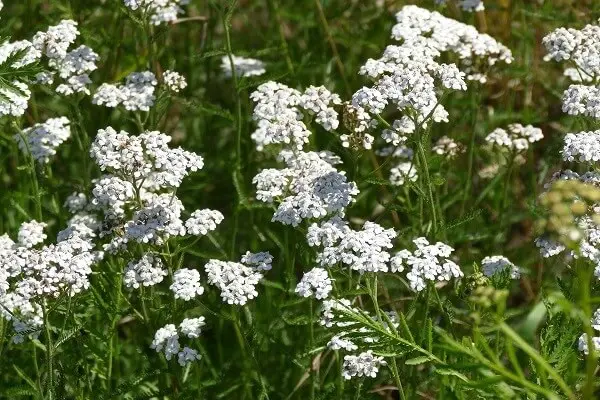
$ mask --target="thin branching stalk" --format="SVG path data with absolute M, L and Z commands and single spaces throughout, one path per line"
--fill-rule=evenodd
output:
M 344 65 L 339 54 L 335 40 L 334 40 L 324 11 L 320 0 L 313 0 L 323 29 L 332 52 L 337 67 L 343 82 L 347 97 L 351 96 L 351 90 L 348 81 Z

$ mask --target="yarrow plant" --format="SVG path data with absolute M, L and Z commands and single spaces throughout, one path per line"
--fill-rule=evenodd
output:
M 400 6 L 384 1 L 267 2 L 162 0 L 70 1 L 68 8 L 56 1 L 0 2 L 2 22 L 11 36 L 0 39 L 0 354 L 0 398 L 64 399 L 77 398 L 285 398 L 322 399 L 377 398 L 594 399 L 599 385 L 600 319 L 597 290 L 600 277 L 600 90 L 600 30 L 595 2 L 493 3 L 476 0 L 433 0 Z M 546 54 L 535 44 L 540 31 Z

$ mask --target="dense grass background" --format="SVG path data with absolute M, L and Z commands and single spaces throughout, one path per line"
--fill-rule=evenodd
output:
M 213 239 L 202 239 L 185 258 L 186 266 L 201 267 L 209 257 L 236 260 L 248 249 L 272 252 L 276 264 L 259 289 L 259 297 L 244 307 L 223 306 L 215 291 L 208 290 L 190 311 L 189 305 L 173 304 L 164 288 L 125 297 L 119 275 L 127 260 L 114 259 L 93 274 L 94 289 L 58 306 L 52 316 L 55 338 L 66 338 L 55 354 L 57 377 L 56 398 L 220 398 L 307 398 L 314 389 L 318 398 L 351 398 L 356 391 L 356 382 L 340 382 L 338 356 L 323 348 L 329 337 L 318 327 L 311 341 L 312 324 L 308 324 L 309 300 L 301 300 L 292 292 L 301 273 L 314 266 L 313 250 L 306 247 L 302 231 L 270 222 L 272 210 L 254 201 L 251 179 L 261 169 L 275 164 L 271 155 L 256 152 L 249 135 L 254 129 L 249 93 L 262 81 L 277 80 L 297 89 L 321 84 L 347 98 L 365 83 L 357 70 L 370 57 L 378 57 L 388 43 L 394 13 L 407 3 L 434 9 L 433 1 L 414 2 L 367 0 L 241 0 L 232 10 L 225 1 L 192 0 L 185 19 L 174 25 L 157 27 L 150 38 L 119 0 L 7 0 L 1 14 L 1 32 L 15 40 L 25 39 L 66 17 L 79 21 L 81 40 L 101 55 L 100 68 L 91 75 L 95 83 L 120 81 L 131 71 L 176 69 L 187 77 L 188 87 L 176 97 L 158 105 L 152 113 L 150 128 L 171 134 L 174 143 L 205 156 L 205 169 L 186 180 L 178 194 L 188 210 L 204 207 L 220 210 L 226 217 Z M 432 139 L 447 135 L 464 144 L 466 151 L 450 162 L 433 157 L 429 166 L 438 186 L 446 227 L 442 235 L 457 251 L 465 274 L 485 255 L 503 254 L 528 272 L 510 290 L 508 322 L 530 343 L 551 358 L 553 348 L 542 346 L 557 334 L 567 355 L 553 363 L 570 382 L 577 381 L 579 366 L 576 340 L 582 330 L 563 316 L 550 324 L 560 326 L 559 333 L 538 333 L 548 327 L 543 299 L 558 287 L 557 278 L 564 266 L 542 261 L 534 244 L 535 199 L 552 173 L 562 167 L 559 152 L 565 132 L 590 128 L 560 112 L 560 98 L 568 83 L 559 65 L 543 61 L 542 37 L 559 26 L 580 27 L 600 19 L 600 1 L 533 1 L 487 0 L 485 13 L 464 13 L 452 8 L 438 8 L 443 14 L 476 26 L 512 49 L 515 63 L 497 69 L 486 85 L 471 84 L 467 92 L 452 94 L 445 102 L 451 122 L 433 126 Z M 89 97 L 76 100 L 56 97 L 51 91 L 37 87 L 27 113 L 18 124 L 23 127 L 63 114 L 73 121 L 73 135 L 49 167 L 40 172 L 44 220 L 49 223 L 49 238 L 61 229 L 68 218 L 61 205 L 73 191 L 89 191 L 91 180 L 100 175 L 86 151 L 97 130 L 109 126 L 137 134 L 136 122 L 126 113 L 92 105 Z M 311 137 L 313 149 L 329 149 L 344 157 L 344 168 L 361 189 L 358 202 L 347 211 L 351 221 L 373 220 L 399 231 L 400 248 L 429 230 L 419 222 L 415 193 L 396 197 L 383 185 L 369 155 L 343 149 L 335 135 L 320 130 Z M 19 225 L 36 214 L 26 162 L 12 138 L 15 129 L 6 121 L 0 131 L 0 232 L 15 234 Z M 38 341 L 12 345 L 6 322 L 0 322 L 0 398 L 30 397 L 37 376 L 44 380 L 43 347 Z M 198 342 L 204 361 L 185 370 L 148 347 L 157 328 L 195 312 L 206 316 L 209 324 Z M 528 152 L 524 165 L 502 166 L 494 178 L 482 179 L 477 172 L 499 159 L 481 145 L 486 134 L 513 121 L 542 127 L 545 138 Z M 457 389 L 455 379 L 428 373 L 423 366 L 399 365 L 409 398 L 465 398 L 469 392 Z M 227 54 L 225 23 L 230 19 L 231 52 L 267 62 L 267 75 L 239 81 L 237 86 L 220 71 L 221 56 Z M 385 305 L 408 311 L 410 328 L 428 323 L 408 307 L 416 296 L 391 277 L 386 283 Z M 455 319 L 456 338 L 469 332 L 467 294 L 449 291 L 442 300 Z M 387 389 L 391 377 L 386 371 L 378 379 L 365 381 L 361 398 L 397 398 L 397 392 Z M 151 314 L 150 322 L 140 321 L 132 311 L 143 299 Z M 310 364 L 319 368 L 318 385 L 306 383 Z M 241 153 L 236 153 L 236 129 L 241 129 Z M 578 285 L 569 280 L 563 290 L 575 293 Z M 448 321 L 439 317 L 432 322 L 448 329 Z M 475 395 L 488 398 L 485 387 Z M 341 284 L 348 278 L 342 273 L 336 277 Z M 421 307 L 430 300 L 418 298 Z

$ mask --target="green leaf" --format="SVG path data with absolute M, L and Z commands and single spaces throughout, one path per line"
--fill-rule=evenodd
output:
M 34 390 L 37 392 L 37 386 L 33 380 L 27 376 L 27 374 L 18 367 L 17 366 L 13 364 L 13 368 L 18 375 Z
M 418 365 L 426 363 L 432 361 L 432 358 L 428 356 L 417 356 L 419 357 L 412 358 L 405 361 L 404 364 L 409 365 Z
M 463 374 L 453 369 L 447 368 L 440 368 L 435 370 L 436 373 L 440 375 L 447 376 L 454 376 L 460 379 L 465 382 L 470 382 L 469 378 L 468 378 Z

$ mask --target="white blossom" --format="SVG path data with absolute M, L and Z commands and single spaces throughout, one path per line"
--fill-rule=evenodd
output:
M 205 235 L 209 232 L 215 230 L 217 226 L 224 220 L 224 216 L 219 211 L 207 209 L 195 210 L 190 217 L 185 223 L 186 230 L 188 235 Z
M 588 337 L 586 333 L 585 333 L 580 336 L 580 337 L 578 341 L 578 345 L 579 351 L 584 353 L 586 355 L 590 354 L 589 353 L 588 341 Z M 594 348 L 595 352 L 600 350 L 600 337 L 592 337 L 592 344 Z
M 164 83 L 168 90 L 175 92 L 179 92 L 187 87 L 187 83 L 184 76 L 175 71 L 168 70 L 163 73 L 163 79 Z
M 354 351 L 358 349 L 358 346 L 351 341 L 342 334 L 338 335 L 334 335 L 327 344 L 328 349 L 337 350 L 343 349 L 347 351 Z
M 563 160 L 571 162 L 575 161 L 585 163 L 599 162 L 600 158 L 600 130 L 595 131 L 574 133 L 568 133 L 564 138 L 564 145 L 562 151 Z
M 92 98 L 92 103 L 95 104 L 113 108 L 122 104 L 126 110 L 133 111 L 149 111 L 154 104 L 155 100 L 155 88 L 158 82 L 154 74 L 150 71 L 144 71 L 142 72 L 133 72 L 126 77 L 126 81 L 124 85 L 103 84 L 98 89 Z
M 257 188 L 258 199 L 267 202 L 286 196 L 280 202 L 272 219 L 287 225 L 297 226 L 303 219 L 322 218 L 330 214 L 341 213 L 351 203 L 358 192 L 356 184 L 347 182 L 346 176 L 336 170 L 332 164 L 338 163 L 339 159 L 327 153 L 294 153 L 290 151 L 281 151 L 280 156 L 287 165 L 285 169 L 275 172 L 271 169 L 265 170 L 254 177 L 253 182 Z
M 272 255 L 268 252 L 264 252 L 252 253 L 247 251 L 242 257 L 240 262 L 248 266 L 253 268 L 257 271 L 268 271 L 272 269 L 272 265 L 273 259 Z
M 550 239 L 541 237 L 535 239 L 535 244 L 539 249 L 542 257 L 547 258 L 561 253 L 566 249 L 563 245 Z
M 167 324 L 156 332 L 154 338 L 150 347 L 158 352 L 164 351 L 165 356 L 167 360 L 171 360 L 172 356 L 179 353 L 180 347 L 179 340 L 179 336 L 175 325 L 171 324 Z
M 137 289 L 141 286 L 150 287 L 148 286 L 153 286 L 163 281 L 168 274 L 167 270 L 164 268 L 162 260 L 157 254 L 145 253 L 140 260 L 129 262 L 124 272 L 123 280 L 126 287 Z
M 328 297 L 332 289 L 332 281 L 329 277 L 327 270 L 317 267 L 316 267 L 305 273 L 300 281 L 297 285 L 295 291 L 299 295 L 303 297 L 309 297 L 313 296 L 317 299 L 324 299 Z
M 21 151 L 25 153 L 30 152 L 32 157 L 40 163 L 48 163 L 50 158 L 56 154 L 56 150 L 63 142 L 69 138 L 71 133 L 69 120 L 64 117 L 59 118 L 53 118 L 46 120 L 46 122 L 37 124 L 32 127 L 24 129 L 21 134 L 16 134 L 14 137 L 18 144 Z
M 512 151 L 519 152 L 525 151 L 529 148 L 529 144 L 541 140 L 543 136 L 541 129 L 534 127 L 530 125 L 524 126 L 520 124 L 509 124 L 507 130 L 501 128 L 497 128 L 487 135 L 486 140 L 490 144 L 505 148 Z
M 47 236 L 44 232 L 44 228 L 48 225 L 45 223 L 33 220 L 31 221 L 22 223 L 19 229 L 18 234 L 18 241 L 19 245 L 27 248 L 31 248 L 39 244 L 44 242 Z
M 232 54 L 233 65 L 236 73 L 238 77 L 245 77 L 258 76 L 262 75 L 266 72 L 265 65 L 262 61 L 255 59 L 236 56 Z M 229 56 L 223 56 L 221 62 L 221 67 L 226 77 L 232 77 L 232 70 L 231 61 Z
M 179 327 L 182 334 L 190 338 L 198 338 L 201 333 L 201 328 L 206 325 L 205 318 L 201 316 L 197 318 L 186 318 L 181 322 Z
M 505 257 L 498 255 L 494 256 L 488 256 L 481 260 L 481 265 L 485 276 L 490 277 L 497 273 L 506 269 L 510 269 L 510 275 L 511 279 L 519 279 L 520 275 L 520 268 L 515 265 L 511 262 Z
M 197 350 L 189 348 L 190 347 L 183 347 L 182 352 L 181 350 L 178 354 L 178 362 L 181 366 L 185 366 L 192 362 L 196 360 L 200 360 L 201 356 L 198 354 Z
M 383 358 L 384 357 L 378 357 L 373 355 L 371 349 L 356 356 L 352 355 L 346 355 L 344 358 L 342 376 L 348 380 L 354 377 L 367 377 L 376 378 L 380 366 L 387 364 Z
M 196 270 L 183 268 L 174 272 L 173 277 L 173 282 L 170 288 L 176 299 L 180 299 L 188 301 L 198 296 L 203 294 L 204 290 L 200 283 L 200 273 Z
M 430 244 L 425 238 L 421 237 L 413 240 L 417 248 L 415 251 L 411 252 L 407 250 L 403 250 L 397 253 L 393 259 L 392 268 L 398 271 L 403 271 L 405 265 L 411 268 L 407 275 L 411 288 L 416 291 L 421 291 L 426 287 L 427 281 L 435 282 L 438 281 L 443 282 L 448 281 L 452 278 L 460 278 L 464 275 L 459 266 L 449 258 L 454 250 L 453 248 L 441 242 Z
M 208 279 L 208 283 L 217 287 L 221 292 L 221 297 L 224 302 L 231 304 L 244 305 L 250 300 L 258 296 L 258 292 L 256 290 L 256 286 L 263 277 L 261 273 L 252 268 L 236 262 L 229 262 L 217 260 L 211 260 L 205 265 L 205 269 Z
M 358 231 L 352 230 L 346 222 L 339 217 L 335 217 L 328 221 L 319 223 L 314 223 L 308 228 L 307 238 L 308 244 L 314 247 L 319 246 L 323 248 L 317 253 L 317 262 L 322 266 L 332 266 L 338 263 L 342 263 L 361 273 L 368 272 L 387 272 L 390 256 L 388 249 L 392 248 L 392 241 L 396 236 L 394 229 L 386 229 L 375 223 L 368 221 L 364 223 L 362 230 Z
M 390 177 L 389 179 L 392 185 L 397 186 L 401 186 L 408 182 L 414 182 L 418 179 L 418 175 L 417 170 L 415 166 L 412 162 L 402 162 L 393 167 L 390 171 Z
M 189 4 L 189 0 L 124 0 L 124 5 L 134 11 L 139 9 L 144 11 L 145 15 L 149 16 L 150 22 L 154 25 L 159 25 L 165 23 L 176 21 L 180 15 L 184 14 L 183 6 Z

